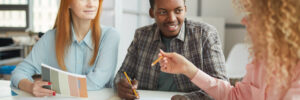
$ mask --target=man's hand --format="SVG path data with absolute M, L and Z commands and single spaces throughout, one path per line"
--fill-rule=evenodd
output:
M 171 100 L 189 100 L 186 96 L 180 95 L 176 95 L 172 96 Z
M 132 82 L 132 86 L 130 85 L 126 79 L 120 79 L 120 80 L 117 84 L 117 92 L 119 97 L 123 99 L 130 100 L 138 99 L 140 97 L 135 96 L 134 91 L 133 93 L 133 89 L 137 89 L 138 83 L 138 81 L 137 80 L 133 80 Z

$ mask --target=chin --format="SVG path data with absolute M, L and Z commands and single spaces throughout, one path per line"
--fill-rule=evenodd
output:
M 87 20 L 92 20 L 96 18 L 94 17 L 84 17 L 86 18 L 81 18 Z
M 95 19 L 96 15 L 83 15 L 79 18 L 86 20 L 90 20 Z

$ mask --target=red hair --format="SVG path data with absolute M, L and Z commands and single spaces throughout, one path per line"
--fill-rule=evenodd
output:
M 65 64 L 64 60 L 66 51 L 68 51 L 72 38 L 71 27 L 71 14 L 69 8 L 69 6 L 73 0 L 61 0 L 60 6 L 56 20 L 54 27 L 55 29 L 56 27 L 56 39 L 55 43 L 56 49 L 55 48 L 56 54 L 56 56 L 59 67 L 63 70 L 67 70 Z M 90 60 L 89 64 L 90 66 L 94 64 L 97 56 L 100 42 L 101 34 L 100 22 L 100 18 L 102 3 L 103 0 L 99 0 L 99 4 L 98 11 L 95 17 L 91 22 L 92 38 L 93 43 L 94 47 L 93 55 Z

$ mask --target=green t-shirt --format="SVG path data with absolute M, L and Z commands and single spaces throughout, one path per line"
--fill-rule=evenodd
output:
M 158 82 L 158 90 L 163 91 L 177 91 L 177 87 L 174 81 L 173 75 L 175 74 L 169 74 L 164 72 L 160 72 Z M 168 38 L 161 35 L 162 41 L 166 48 L 166 52 L 170 52 L 170 43 L 172 39 L 175 39 L 173 38 Z

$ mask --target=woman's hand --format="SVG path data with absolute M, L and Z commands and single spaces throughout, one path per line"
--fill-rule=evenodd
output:
M 168 73 L 179 74 L 183 74 L 189 77 L 190 78 L 191 78 L 195 75 L 198 70 L 196 66 L 195 68 L 195 65 L 194 65 L 184 57 L 183 56 L 176 53 L 166 53 L 161 50 L 160 51 L 159 56 L 163 56 L 163 59 L 159 62 L 161 67 L 161 71 Z
M 50 85 L 52 84 L 50 82 L 46 82 L 38 80 L 34 81 L 33 83 L 27 79 L 24 79 L 20 81 L 19 84 L 19 88 L 22 90 L 30 93 L 37 97 L 51 96 L 55 96 L 56 94 L 56 92 L 48 89 L 43 88 L 43 86 Z
M 40 81 L 36 81 L 33 83 L 32 90 L 32 94 L 37 97 L 51 96 L 55 96 L 56 94 L 56 92 L 42 87 L 46 85 L 51 85 L 51 83 L 49 82 Z

